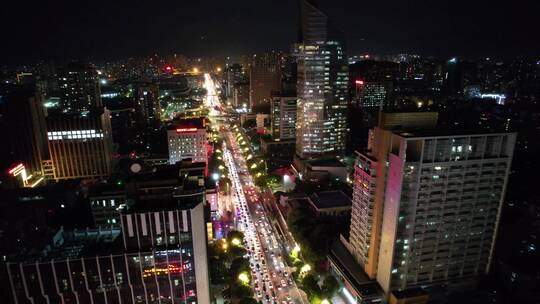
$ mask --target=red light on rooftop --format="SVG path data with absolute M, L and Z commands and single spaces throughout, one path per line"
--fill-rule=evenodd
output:
M 197 128 L 178 128 L 177 127 L 176 132 L 179 133 L 194 132 L 198 131 L 197 130 Z
M 166 72 L 167 71 L 172 71 L 173 68 L 171 67 L 173 66 L 167 65 L 165 67 Z
M 355 83 L 357 85 L 364 85 L 364 81 L 362 80 L 356 80 Z

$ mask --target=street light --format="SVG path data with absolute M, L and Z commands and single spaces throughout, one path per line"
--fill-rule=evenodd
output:
M 298 253 L 300 252 L 300 248 L 298 244 L 296 244 L 294 248 L 293 248 L 291 252 L 291 256 L 295 257 L 293 258 L 298 258 Z
M 285 174 L 283 177 L 283 182 L 286 183 L 290 181 L 290 179 L 289 175 Z
M 238 279 L 242 284 L 247 285 L 249 284 L 249 277 L 247 273 L 248 272 L 243 272 L 239 274 Z
M 306 273 L 310 271 L 311 270 L 311 266 L 308 264 L 306 264 L 302 266 L 301 269 L 301 273 Z
M 241 242 L 238 238 L 235 238 L 231 240 L 231 243 L 236 246 L 240 246 Z

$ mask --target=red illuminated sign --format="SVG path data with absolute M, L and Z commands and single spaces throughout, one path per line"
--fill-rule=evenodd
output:
M 9 170 L 9 174 L 13 174 L 18 171 L 24 169 L 24 165 L 21 163 L 16 166 Z
M 176 132 L 179 133 L 194 132 L 198 131 L 197 130 L 197 128 L 178 128 L 177 127 Z
M 357 85 L 364 85 L 364 81 L 362 80 L 356 80 L 355 83 Z

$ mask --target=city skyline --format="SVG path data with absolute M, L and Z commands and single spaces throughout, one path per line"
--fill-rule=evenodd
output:
M 534 304 L 540 296 L 540 193 L 536 190 L 540 150 L 540 42 L 535 37 L 537 4 L 467 2 L 306 0 L 246 1 L 70 2 L 62 0 L 51 3 L 7 3 L 0 14 L 0 25 L 8 31 L 2 38 L 8 45 L 0 49 L 0 298 L 6 303 L 253 304 Z

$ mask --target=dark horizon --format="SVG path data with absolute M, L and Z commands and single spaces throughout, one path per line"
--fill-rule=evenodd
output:
M 172 1 L 160 1 L 156 3 L 137 3 L 122 1 L 111 3 L 104 1 L 77 3 L 62 1 L 49 3 L 33 1 L 32 3 L 8 2 L 0 15 L 0 24 L 4 31 L 0 63 L 5 64 L 21 64 L 43 60 L 63 61 L 80 59 L 93 61 L 112 60 L 130 57 L 142 57 L 154 54 L 180 54 L 188 56 L 231 56 L 275 50 L 287 51 L 296 40 L 298 20 L 298 6 L 294 3 L 286 0 L 251 2 L 243 0 L 223 3 L 204 0 L 197 3 L 176 3 Z M 348 55 L 368 53 L 373 54 L 388 54 L 407 53 L 440 57 L 491 57 L 540 56 L 540 41 L 529 33 L 536 27 L 535 16 L 540 4 L 518 1 L 511 6 L 493 3 L 456 1 L 452 4 L 433 3 L 417 0 L 404 2 L 390 1 L 374 3 L 349 3 L 345 0 L 319 1 L 321 6 L 335 25 L 344 32 L 348 49 Z

